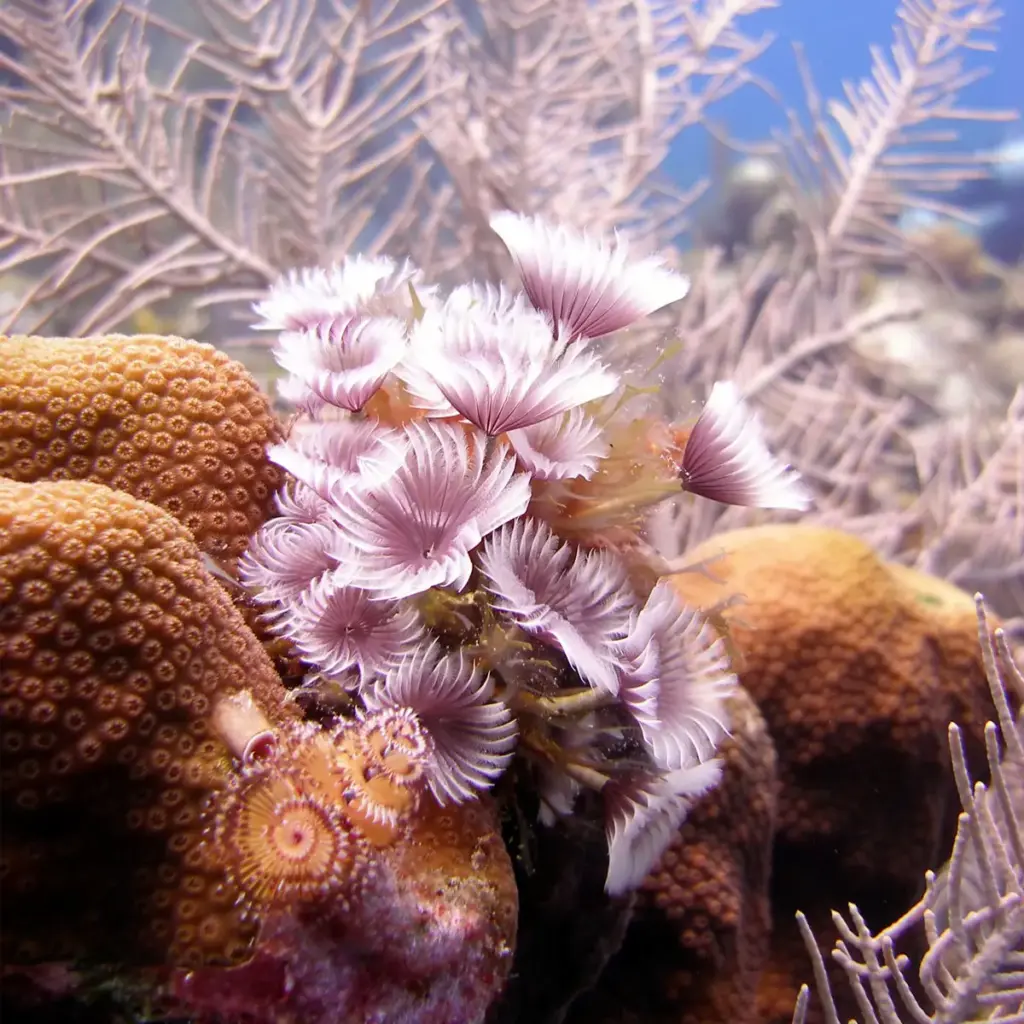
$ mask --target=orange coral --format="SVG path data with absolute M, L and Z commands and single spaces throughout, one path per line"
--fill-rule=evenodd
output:
M 85 954 L 131 962 L 233 962 L 246 957 L 255 933 L 222 869 L 202 849 L 202 812 L 210 794 L 226 783 L 231 762 L 229 751 L 210 725 L 222 697 L 248 689 L 265 717 L 280 723 L 295 714 L 267 656 L 202 562 L 192 537 L 182 525 L 156 507 L 98 485 L 84 482 L 21 484 L 0 479 L 0 711 L 2 734 L 4 961 L 11 964 Z
M 384 711 L 369 717 L 356 728 L 344 726 L 334 734 L 336 779 L 347 817 L 370 842 L 378 846 L 388 846 L 394 843 L 404 824 L 417 809 L 425 784 L 422 756 L 426 753 L 425 741 L 414 718 L 410 714 L 399 711 Z
M 397 1006 L 405 1014 L 436 1006 L 424 1019 L 457 1020 L 467 999 L 480 1013 L 500 987 L 510 966 L 518 903 L 510 865 L 489 804 L 442 811 L 429 796 L 421 761 L 428 748 L 413 716 L 392 710 L 337 724 L 333 733 L 301 720 L 264 651 L 207 569 L 187 529 L 154 506 L 85 481 L 23 484 L 0 480 L 0 695 L 3 701 L 2 842 L 3 957 L 6 968 L 64 959 L 147 968 L 169 963 L 189 968 L 176 977 L 188 1016 L 220 998 L 241 999 L 257 1019 L 279 1020 L 278 1007 L 251 1003 L 252 980 L 269 966 L 293 981 L 279 995 L 299 1019 L 363 1019 L 364 1006 Z M 144 971 L 123 976 L 146 987 L 152 976 Z M 368 814 L 371 804 L 386 811 L 383 825 Z M 243 973 L 203 969 L 240 963 Z M 188 979 L 203 979 L 204 995 Z
M 182 1001 L 181 1015 L 275 1024 L 281 1020 L 312 1021 L 413 1020 L 431 1024 L 482 1019 L 510 972 L 517 922 L 517 893 L 510 861 L 499 833 L 494 804 L 487 798 L 441 809 L 428 795 L 404 825 L 400 841 L 372 852 L 371 873 L 355 876 L 354 900 L 339 900 L 336 893 L 306 904 L 300 914 L 270 907 L 255 958 L 250 964 L 233 971 L 194 970 L 180 975 L 176 989 Z M 310 745 L 298 741 L 294 766 L 309 757 Z
M 387 863 L 396 878 L 405 880 L 418 905 L 459 930 L 471 929 L 475 939 L 462 950 L 469 976 L 499 992 L 511 968 L 518 921 L 518 894 L 510 859 L 501 836 L 496 805 L 489 795 L 483 793 L 478 799 L 442 808 L 427 794 L 411 817 L 409 841 L 396 845 L 386 856 Z
M 883 563 L 867 543 L 840 531 L 808 525 L 772 525 L 720 534 L 686 555 L 691 563 L 706 561 L 711 575 L 689 572 L 672 578 L 684 599 L 706 608 L 734 600 L 721 614 L 741 658 L 741 678 L 764 713 L 779 751 L 783 790 L 780 807 L 780 832 L 792 841 L 828 833 L 859 866 L 867 869 L 883 860 L 904 879 L 920 879 L 919 850 L 911 851 L 914 865 L 902 863 L 888 847 L 895 821 L 878 821 L 873 829 L 866 818 L 885 812 L 886 800 L 874 799 L 880 764 L 866 776 L 848 761 L 869 743 L 874 758 L 886 755 L 885 776 L 926 763 L 947 775 L 946 728 L 952 719 L 977 734 L 991 712 L 977 645 L 972 599 L 946 584 L 929 595 L 922 584 L 929 577 Z M 922 806 L 899 809 L 899 827 L 905 839 L 913 827 L 938 857 L 939 821 Z M 949 594 L 959 596 L 961 611 L 950 613 Z
M 954 223 L 941 222 L 912 232 L 908 240 L 916 249 L 926 257 L 926 267 L 941 279 L 947 279 L 959 288 L 981 290 L 987 283 L 1000 282 L 1003 275 L 999 264 L 987 256 L 978 238 Z
M 204 552 L 219 558 L 236 558 L 272 510 L 272 497 L 284 477 L 266 458 L 266 445 L 281 440 L 283 430 L 245 367 L 208 345 L 176 338 L 113 336 L 79 339 L 0 336 L 0 475 L 22 482 L 67 479 L 90 480 L 159 505 L 187 526 Z
M 680 1007 L 679 1021 L 757 1021 L 754 1006 L 760 973 L 768 959 L 771 924 L 769 885 L 777 799 L 776 752 L 765 722 L 749 695 L 741 689 L 730 702 L 732 736 L 719 751 L 725 763 L 724 782 L 697 805 L 667 852 L 643 885 L 644 901 L 674 923 L 683 954 L 663 989 Z
M 211 801 L 212 831 L 208 845 L 211 858 L 221 863 L 257 912 L 330 899 L 332 906 L 358 900 L 372 874 L 373 858 L 401 846 L 415 832 L 416 814 L 427 791 L 424 764 L 429 748 L 413 714 L 391 708 L 359 720 L 342 721 L 330 734 L 310 724 L 290 724 L 272 730 L 242 699 L 221 703 L 220 734 L 234 737 L 229 746 L 237 754 L 259 744 L 260 756 L 249 759 L 240 780 L 217 793 Z

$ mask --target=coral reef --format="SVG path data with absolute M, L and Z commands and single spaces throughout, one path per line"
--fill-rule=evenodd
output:
M 629 262 L 623 245 L 586 246 L 569 227 L 622 229 L 648 251 L 677 245 L 701 186 L 682 192 L 657 167 L 682 130 L 708 122 L 711 105 L 752 81 L 769 38 L 746 29 L 773 0 L 590 0 L 584 5 L 519 0 L 247 3 L 0 2 L 0 331 L 84 335 L 113 331 L 195 333 L 243 351 L 298 419 L 285 432 L 238 366 L 189 341 L 0 340 L 0 475 L 44 489 L 60 477 L 102 483 L 161 506 L 192 532 L 179 546 L 203 597 L 160 591 L 164 618 L 120 627 L 174 630 L 175 602 L 228 619 L 222 585 L 243 617 L 228 627 L 274 698 L 237 688 L 237 662 L 203 712 L 144 707 L 158 719 L 131 767 L 159 757 L 169 729 L 198 729 L 208 757 L 187 806 L 202 807 L 201 866 L 240 907 L 227 926 L 249 964 L 173 972 L 156 1009 L 197 1019 L 479 1019 L 508 971 L 516 896 L 495 829 L 494 792 L 528 912 L 504 1019 L 559 1020 L 588 987 L 595 1018 L 786 1019 L 805 956 L 787 915 L 799 902 L 819 929 L 831 905 L 858 898 L 873 927 L 909 906 L 922 868 L 944 857 L 956 807 L 942 744 L 945 721 L 958 717 L 973 760 L 986 705 L 962 595 L 833 534 L 758 533 L 760 552 L 742 546 L 669 584 L 658 582 L 671 558 L 725 529 L 768 520 L 760 506 L 805 510 L 868 539 L 879 552 L 985 592 L 1007 622 L 1024 614 L 1021 463 L 1022 351 L 1020 137 L 985 157 L 954 145 L 949 121 L 1007 118 L 960 95 L 977 73 L 960 55 L 989 47 L 999 13 L 993 0 L 908 0 L 899 4 L 892 53 L 873 47 L 869 77 L 821 103 L 807 74 L 808 126 L 793 115 L 780 145 L 723 170 L 693 251 Z M 4 758 L 4 889 L 64 872 L 80 932 L 66 937 L 15 899 L 3 936 L 42 941 L 109 957 L 131 940 L 133 916 L 101 938 L 83 874 L 101 870 L 99 892 L 112 897 L 113 849 L 170 877 L 162 833 L 142 852 L 109 827 L 112 787 L 145 805 L 181 788 L 155 768 L 121 786 L 111 741 L 74 762 L 82 837 L 35 753 Z M 19 686 L 11 743 L 57 744 L 51 711 L 82 679 L 21 673 L 33 638 L 0 632 L 17 657 L 2 664 L 4 686 Z M 946 890 L 960 893 L 964 864 L 981 873 L 990 919 L 1013 924 L 1016 869 L 1005 849 L 987 877 L 969 779 L 953 753 L 964 816 Z M 842 950 L 862 1014 L 888 981 L 877 965 L 891 954 L 857 918 Z M 765 952 L 767 840 L 775 797 L 769 736 L 779 745 L 773 955 L 752 997 Z M 216 921 L 197 951 L 192 917 L 177 921 L 170 962 L 224 959 Z M 67 621 L 34 576 L 0 620 Z M 380 253 L 408 254 L 432 281 L 517 279 L 523 294 L 473 287 L 442 294 Z M 981 1002 L 973 978 L 947 992 L 921 977 L 943 1020 Z M 647 512 L 684 489 L 713 501 L 678 500 L 667 543 L 654 550 Z M 65 965 L 40 964 L 30 977 L 54 997 L 74 989 Z M 969 949 L 955 898 L 943 942 Z M 290 692 L 284 696 L 252 634 L 263 640 Z M 253 343 L 251 303 L 275 343 Z M 140 943 L 131 955 L 156 962 L 163 947 Z M 756 691 L 768 732 L 734 674 Z M 71 830 L 87 855 L 45 833 Z M 68 652 L 43 645 L 44 668 Z
M 410 265 L 362 258 L 282 277 L 256 310 L 287 373 L 281 392 L 299 409 L 286 436 L 238 366 L 174 338 L 162 373 L 159 339 L 58 340 L 48 362 L 40 339 L 8 339 L 17 359 L 4 390 L 18 480 L 0 480 L 7 498 L 4 713 L 3 801 L 14 817 L 4 840 L 4 879 L 14 911 L 9 962 L 27 969 L 63 962 L 134 966 L 148 1001 L 204 1019 L 473 1021 L 491 1004 L 512 966 L 518 895 L 487 789 L 495 788 L 527 851 L 573 850 L 574 816 L 589 835 L 569 858 L 585 867 L 576 882 L 545 865 L 521 875 L 531 928 L 577 924 L 565 892 L 593 902 L 565 975 L 533 998 L 513 985 L 507 1006 L 548 1019 L 776 1020 L 797 991 L 788 916 L 799 903 L 814 919 L 842 893 L 863 897 L 867 912 L 910 902 L 918 877 L 952 835 L 952 790 L 940 751 L 945 723 L 957 717 L 977 742 L 986 715 L 971 604 L 954 586 L 882 560 L 855 536 L 813 525 L 766 526 L 725 533 L 691 551 L 677 574 L 645 541 L 646 514 L 663 499 L 686 493 L 737 506 L 805 510 L 810 495 L 798 476 L 772 455 L 734 384 L 716 382 L 698 416 L 680 425 L 656 417 L 601 358 L 601 339 L 686 292 L 686 281 L 657 262 L 528 217 L 494 218 L 523 276 L 523 294 L 473 283 L 442 296 Z M 258 455 L 294 478 L 273 496 L 276 517 L 251 500 L 244 552 L 225 529 L 190 520 L 170 486 L 182 476 L 123 439 L 98 474 L 93 445 L 149 415 L 155 437 L 191 429 L 173 389 L 197 365 L 199 391 L 236 381 L 240 400 L 192 402 L 222 446 L 219 482 L 245 431 L 255 484 Z M 113 839 L 139 876 L 119 893 L 135 910 L 100 938 L 99 908 L 119 883 L 102 852 Z M 234 602 L 249 590 L 275 652 L 302 663 L 290 692 Z M 46 421 L 47 393 L 33 359 L 66 391 L 85 381 L 74 427 Z M 46 481 L 44 441 L 53 435 L 82 451 L 82 464 L 46 466 L 51 475 L 103 476 L 103 480 Z M 32 917 L 49 874 L 62 878 L 52 909 Z M 79 700 L 94 693 L 114 717 L 93 721 Z M 527 967 L 548 948 L 534 937 L 521 948 Z M 23 752 L 54 748 L 49 770 Z M 608 858 L 601 864 L 594 842 L 602 818 Z M 129 484 L 165 508 L 114 488 Z M 88 370 L 69 374 L 69 349 Z
M 24 482 L 67 479 L 87 480 L 118 489 L 163 508 L 189 528 L 203 552 L 229 562 L 245 551 L 250 536 L 272 512 L 274 494 L 282 482 L 282 472 L 267 459 L 266 446 L 281 439 L 282 431 L 265 398 L 242 365 L 210 346 L 176 338 L 111 336 L 77 339 L 0 336 L 0 476 Z

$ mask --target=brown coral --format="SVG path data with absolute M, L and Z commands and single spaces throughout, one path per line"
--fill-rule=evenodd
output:
M 203 551 L 217 558 L 235 558 L 245 549 L 250 535 L 271 514 L 273 496 L 283 476 L 267 459 L 266 446 L 280 439 L 283 431 L 246 368 L 210 346 L 177 338 L 110 336 L 84 339 L 0 337 L 0 475 L 22 482 L 75 479 L 99 482 L 160 506 L 187 526 Z
M 734 600 L 721 614 L 738 655 L 738 674 L 764 714 L 779 753 L 780 789 L 773 904 L 781 952 L 788 948 L 795 908 L 802 908 L 812 916 L 853 899 L 883 924 L 912 903 L 925 870 L 945 858 L 954 828 L 957 800 L 948 762 L 947 723 L 957 720 L 978 746 L 982 724 L 993 714 L 978 652 L 973 601 L 954 587 L 880 560 L 867 544 L 843 532 L 810 525 L 773 525 L 720 534 L 688 554 L 687 561 L 706 562 L 710 575 L 690 572 L 673 578 L 684 599 L 706 608 Z M 789 967 L 777 965 L 771 975 L 772 998 L 761 992 L 767 1020 L 790 1016 L 797 979 L 784 983 Z M 800 957 L 798 980 L 804 980 L 807 962 Z
M 210 726 L 214 706 L 226 695 L 247 689 L 268 719 L 284 721 L 292 714 L 270 660 L 205 567 L 189 531 L 165 513 L 125 494 L 86 482 L 22 484 L 0 479 L 0 687 L 2 734 L 4 961 L 9 964 L 82 955 L 134 963 L 236 961 L 246 956 L 254 934 L 220 865 L 208 857 L 201 842 L 203 803 L 224 784 L 231 765 L 230 753 Z
M 698 802 L 660 862 L 644 882 L 623 945 L 592 993 L 573 1009 L 568 1021 L 613 1022 L 724 1022 L 750 1024 L 757 1022 L 755 1003 L 761 972 L 768 960 L 770 926 L 769 885 L 777 792 L 775 750 L 763 718 L 746 691 L 740 690 L 731 701 L 732 737 L 720 748 L 725 767 L 722 784 Z

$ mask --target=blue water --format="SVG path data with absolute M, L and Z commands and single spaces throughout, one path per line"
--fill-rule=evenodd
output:
M 870 45 L 890 46 L 897 0 L 783 0 L 780 7 L 743 20 L 747 34 L 774 33 L 776 40 L 754 69 L 774 86 L 783 104 L 795 107 L 802 105 L 803 92 L 791 44 L 801 42 L 819 92 L 824 98 L 841 97 L 843 80 L 856 80 L 870 75 Z M 1024 110 L 1024 0 L 1002 0 L 1003 17 L 994 38 L 998 50 L 994 53 L 966 53 L 965 62 L 968 67 L 991 66 L 992 74 L 969 89 L 962 99 L 971 105 Z M 712 119 L 724 125 L 733 136 L 750 143 L 765 139 L 773 129 L 784 129 L 787 119 L 777 103 L 750 86 L 712 108 Z M 707 172 L 708 141 L 699 131 L 688 131 L 678 139 L 664 168 L 675 180 L 690 184 Z M 968 122 L 959 125 L 963 146 L 986 149 L 998 145 L 1011 131 L 1024 132 L 1024 126 L 973 124 Z

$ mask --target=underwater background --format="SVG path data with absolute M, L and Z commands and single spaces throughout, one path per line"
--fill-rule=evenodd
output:
M 774 87 L 783 105 L 798 106 L 804 95 L 791 48 L 794 43 L 802 44 L 819 90 L 826 96 L 839 96 L 844 81 L 854 81 L 868 72 L 870 46 L 886 44 L 892 29 L 893 5 L 886 0 L 868 0 L 858 3 L 833 4 L 826 8 L 812 0 L 785 0 L 778 8 L 753 15 L 750 24 L 775 35 L 776 43 L 756 64 L 759 74 Z M 971 102 L 990 107 L 1017 106 L 1024 91 L 1024 70 L 1015 56 L 1024 38 L 1024 11 L 1009 3 L 1003 8 L 999 31 L 1000 42 L 994 52 L 965 54 L 968 68 L 986 68 L 986 77 L 970 88 Z M 786 125 L 777 104 L 753 91 L 725 100 L 717 113 L 735 135 L 746 141 L 758 141 Z M 960 140 L 965 147 L 991 148 L 1016 132 L 1014 128 L 966 125 Z M 687 162 L 682 151 L 668 158 L 672 173 L 685 176 Z
M 1024 1014 L 1024 5 L 1008 0 L 0 0 L 0 1014 L 18 1024 L 840 1024 L 1016 1024 Z

